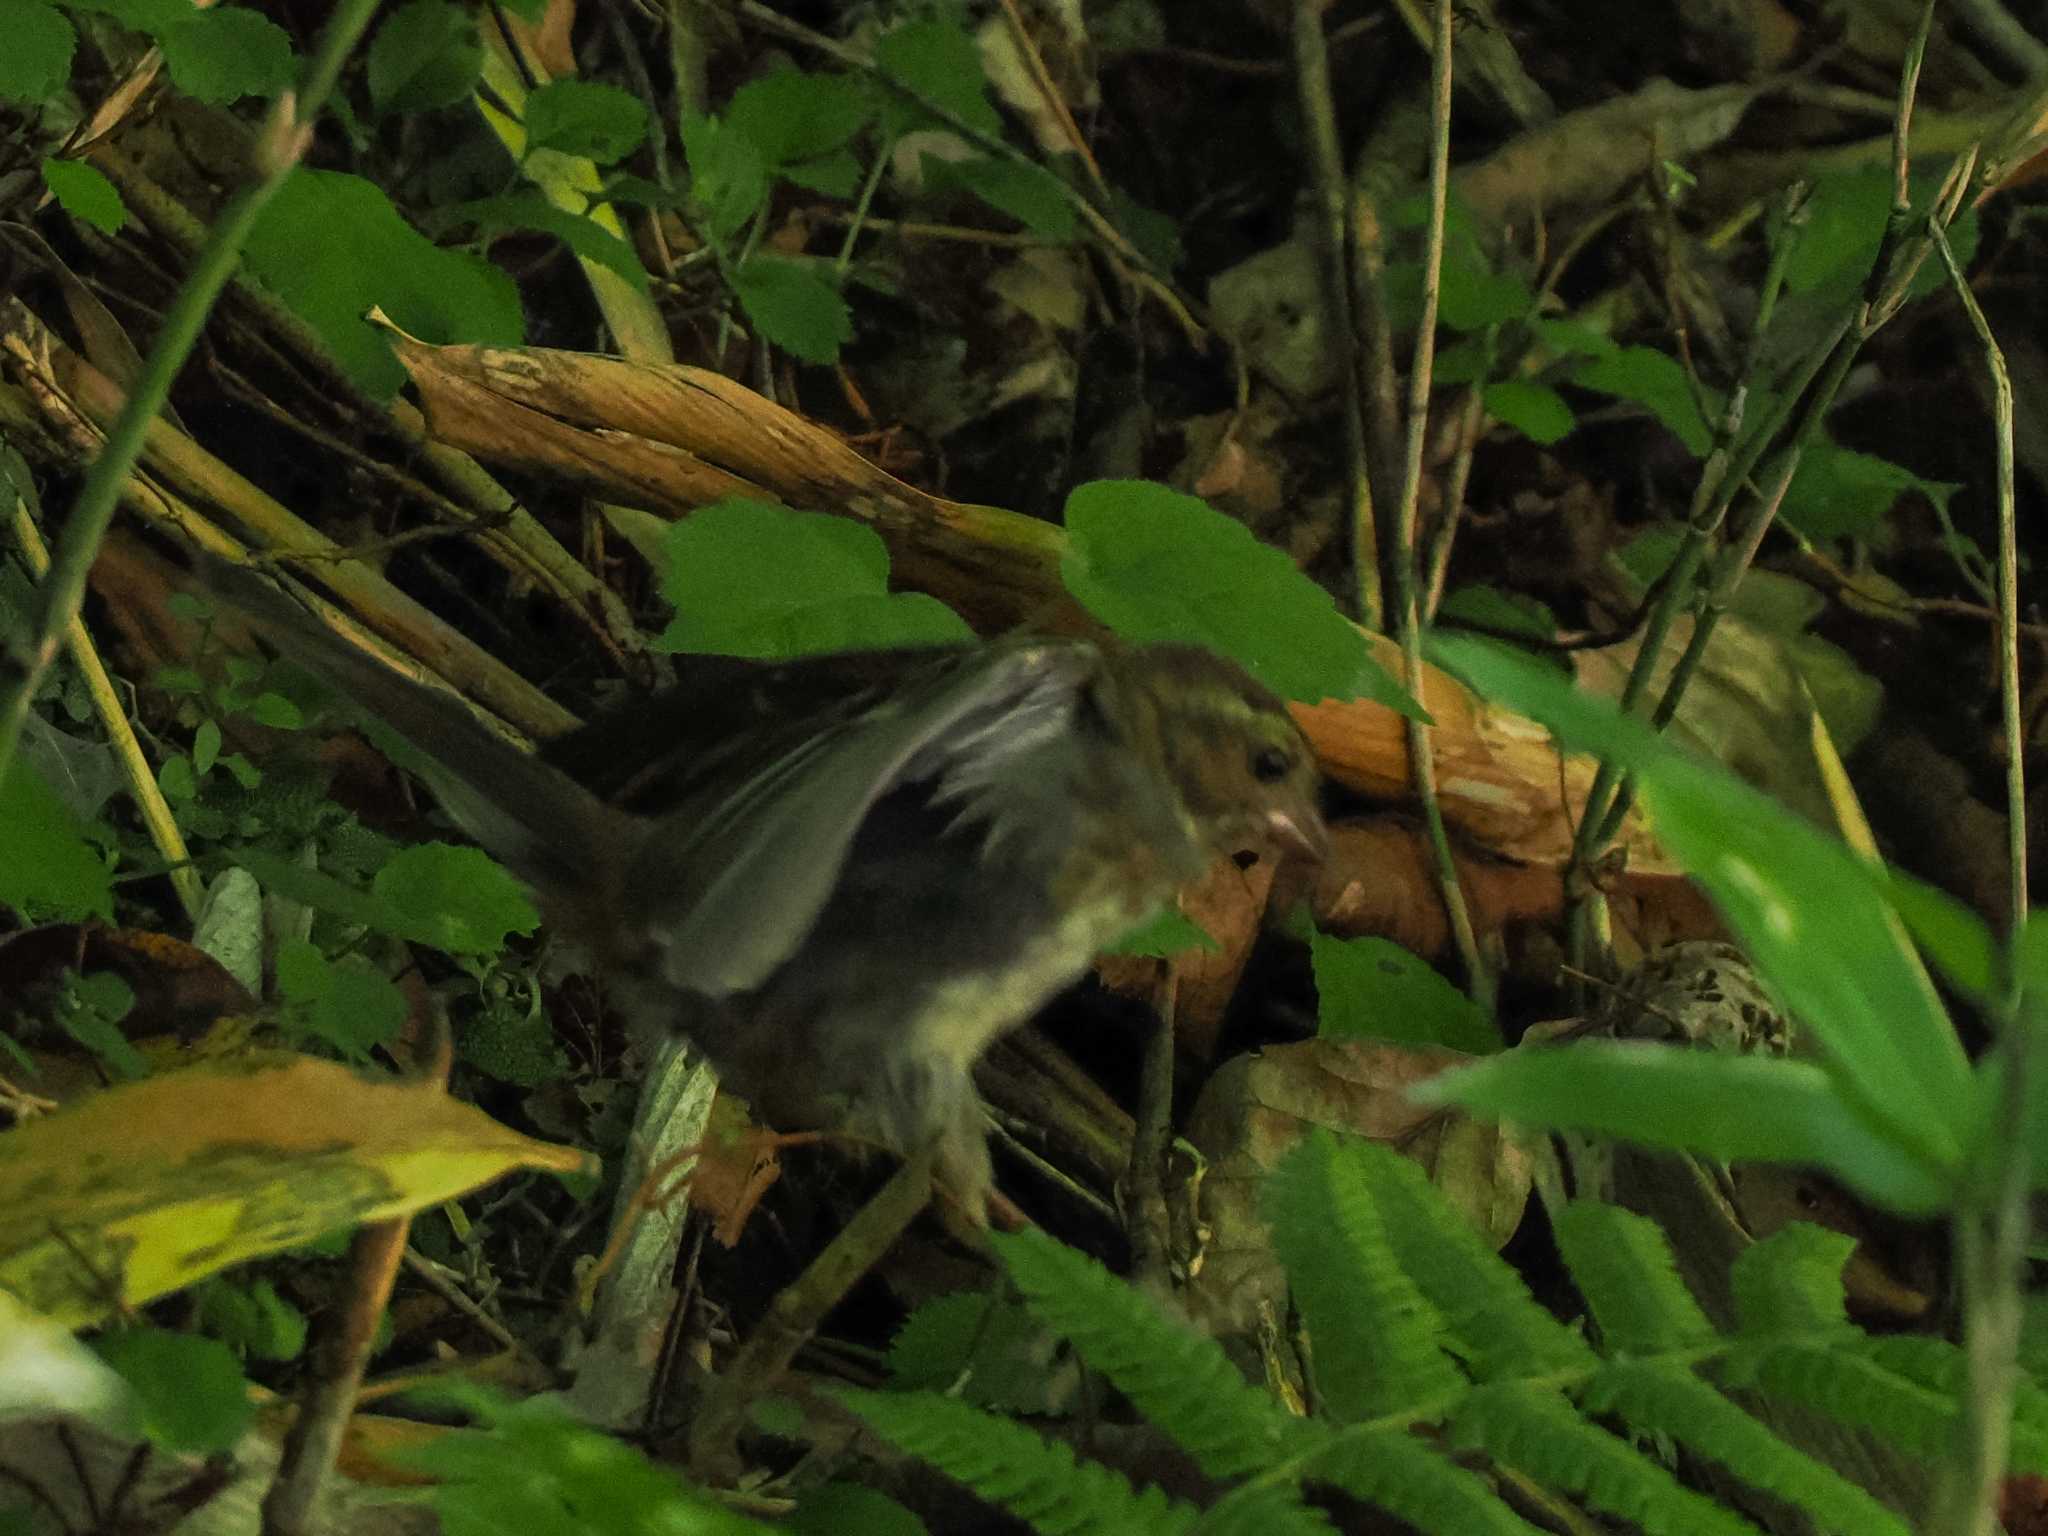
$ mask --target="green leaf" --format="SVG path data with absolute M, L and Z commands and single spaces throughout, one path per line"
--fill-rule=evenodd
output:
M 1944 508 L 1960 484 L 1925 480 L 1904 467 L 1878 457 L 1847 449 L 1821 434 L 1804 449 L 1797 472 L 1782 501 L 1779 516 L 1787 526 L 1815 541 L 1864 535 L 1886 516 L 1901 495 L 1916 490 Z
M 562 239 L 577 255 L 615 272 L 637 291 L 646 292 L 649 277 L 632 245 L 591 218 L 556 206 L 538 191 L 530 190 L 448 205 L 434 213 L 434 227 L 451 227 L 464 223 L 476 225 L 480 239 L 487 242 L 495 232 L 505 229 L 531 229 Z
M 781 258 L 757 256 L 749 259 L 733 276 L 732 287 L 746 313 L 765 339 L 807 362 L 823 365 L 836 361 L 841 346 L 853 338 L 850 310 L 836 289 L 803 264 Z
M 1120 938 L 1103 953 L 1135 957 L 1166 958 L 1198 949 L 1207 952 L 1219 952 L 1221 946 L 1205 929 L 1177 909 L 1168 906 Z
M 1532 313 L 1537 300 L 1521 276 L 1510 273 L 1494 273 L 1479 266 L 1452 261 L 1447 257 L 1441 272 L 1439 298 L 1439 319 L 1443 325 L 1455 331 L 1470 332 L 1520 319 Z
M 1600 1328 L 1605 1354 L 1645 1355 L 1683 1350 L 1711 1341 L 1716 1330 L 1680 1276 L 1670 1242 L 1652 1220 L 1617 1206 L 1581 1197 L 1553 1214 L 1553 1229 L 1566 1266 Z
M 510 933 L 530 934 L 540 921 L 524 888 L 510 873 L 480 849 L 443 843 L 425 843 L 404 848 L 375 875 L 372 893 L 400 918 L 405 936 L 455 954 L 490 956 L 501 952 Z
M 292 83 L 297 68 L 289 34 L 255 10 L 237 6 L 218 6 L 194 13 L 188 20 L 159 34 L 158 40 L 170 78 L 183 90 L 202 102 L 222 106 L 251 95 L 272 97 Z
M 1122 188 L 1112 185 L 1110 192 L 1108 210 L 1113 223 L 1159 271 L 1169 273 L 1177 269 L 1184 254 L 1180 226 L 1171 216 L 1137 201 Z
M 197 795 L 197 782 L 190 759 L 182 754 L 167 758 L 160 768 L 158 774 L 158 786 L 167 797 L 180 801 L 189 801 Z
M 1756 1335 L 1815 1333 L 1848 1326 L 1842 1271 L 1857 1245 L 1854 1237 L 1795 1220 L 1769 1237 L 1745 1248 L 1736 1258 L 1730 1277 L 1741 1330 Z
M 222 742 L 221 732 L 218 724 L 210 719 L 202 721 L 195 734 L 193 750 L 193 771 L 201 778 L 208 773 L 219 755 Z
M 731 498 L 700 509 L 667 530 L 663 593 L 677 610 L 659 643 L 670 651 L 778 658 L 835 650 L 971 642 L 973 632 L 947 608 L 922 594 L 888 594 L 888 552 L 874 531 L 851 519 L 789 509 L 743 498 Z
M 100 971 L 70 980 L 57 1013 L 57 1020 L 66 1033 L 89 1050 L 120 1077 L 134 1082 L 149 1075 L 149 1066 L 118 1025 L 134 1009 L 134 992 L 119 975 Z
M 462 1060 L 500 1081 L 529 1090 L 562 1079 L 568 1067 L 546 1014 L 537 1008 L 521 1009 L 501 1000 L 467 1023 L 457 1043 Z
M 99 1354 L 132 1388 L 140 1433 L 159 1448 L 179 1454 L 210 1455 L 232 1449 L 253 1421 L 254 1407 L 248 1396 L 249 1386 L 232 1351 L 220 1341 L 143 1325 L 108 1333 L 94 1342 Z
M 1785 286 L 1791 293 L 1851 294 L 1860 288 L 1878 252 L 1891 209 L 1893 177 L 1888 167 L 1869 166 L 1821 178 L 1785 237 L 1793 243 L 1784 267 Z M 1911 195 L 1916 219 L 1927 211 L 1943 180 L 1944 168 L 1935 165 L 1912 176 Z M 1949 232 L 1951 246 L 1965 271 L 1976 246 L 1978 227 L 1974 210 L 1961 215 Z M 1930 256 L 1917 273 L 1909 289 L 1909 297 L 1922 297 L 1947 281 L 1940 259 Z
M 483 55 L 474 13 L 447 0 L 412 0 L 387 15 L 368 48 L 366 74 L 372 108 L 377 114 L 450 107 L 466 99 L 481 78 Z
M 591 160 L 601 165 L 621 160 L 645 141 L 649 112 L 637 96 L 615 86 L 577 79 L 560 79 L 541 86 L 528 96 L 524 120 L 528 151 L 545 148 Z
M 971 35 L 955 20 L 935 18 L 907 23 L 883 35 L 874 46 L 876 68 L 928 102 L 948 112 L 972 128 L 994 136 L 1002 131 L 1002 120 L 986 95 L 986 82 L 979 51 Z
M 18 755 L 0 778 L 0 903 L 31 919 L 46 918 L 69 921 L 91 916 L 113 920 L 111 878 L 104 861 L 86 840 L 82 828 L 47 782 Z
M 303 1353 L 309 1326 L 305 1313 L 279 1293 L 271 1282 L 262 1278 L 245 1285 L 216 1276 L 204 1282 L 196 1292 L 201 1323 L 213 1335 L 241 1355 L 274 1361 L 290 1361 Z
M 1949 1182 L 1973 1133 L 1974 1089 L 1956 1033 L 1894 914 L 1883 870 L 1726 772 L 1689 757 L 1549 671 L 1486 642 L 1439 636 L 1433 653 L 1487 696 L 1542 722 L 1572 746 L 1599 752 L 1633 772 L 1661 839 L 1707 891 L 1774 993 L 1820 1047 L 1843 1101 L 1874 1135 L 1896 1146 L 1898 1158 L 1920 1170 L 1917 1181 L 1898 1176 L 1900 1198 Z
M 299 938 L 281 943 L 275 962 L 280 997 L 299 1014 L 306 1031 L 353 1061 L 364 1061 L 374 1049 L 396 1039 L 406 1017 L 406 1003 L 399 987 L 357 955 L 331 962 L 316 945 Z
M 802 1494 L 793 1513 L 777 1528 L 803 1536 L 926 1536 L 928 1528 L 915 1514 L 877 1490 L 852 1482 L 833 1482 L 811 1488 Z
M 1525 1125 L 1568 1129 L 1717 1157 L 1821 1166 L 1882 1207 L 1917 1216 L 1945 1211 L 1954 1195 L 1955 1165 L 1934 1160 L 1857 1111 L 1824 1069 L 1803 1062 L 1677 1049 L 1661 1043 L 1588 1041 L 1563 1047 L 1507 1051 L 1471 1067 L 1455 1069 L 1411 1090 L 1411 1097 L 1430 1103 L 1455 1103 Z
M 1094 615 L 1131 641 L 1197 643 L 1236 660 L 1282 697 L 1309 702 L 1367 697 L 1414 718 L 1428 717 L 1372 655 L 1366 637 L 1283 552 L 1256 541 L 1246 528 L 1195 498 L 1148 481 L 1098 481 L 1076 488 L 1066 501 L 1065 518 L 1069 536 L 1061 572 L 1068 590 Z
M 770 175 L 766 161 L 749 138 L 726 127 L 717 117 L 686 116 L 681 134 L 690 174 L 690 195 L 703 212 L 708 233 L 717 241 L 729 240 L 752 218 L 767 196 Z
M 406 379 L 385 335 L 362 318 L 371 307 L 380 307 L 401 329 L 428 342 L 518 345 L 524 333 L 519 293 L 509 277 L 478 257 L 437 248 L 403 220 L 376 184 L 344 173 L 301 169 L 294 171 L 256 223 L 245 254 L 252 272 L 328 342 L 357 383 L 381 400 L 393 395 Z
M 1651 348 L 1635 346 L 1589 360 L 1575 372 L 1573 383 L 1647 407 L 1696 457 L 1703 457 L 1711 445 L 1713 435 L 1702 413 L 1685 370 L 1675 358 Z
M 1393 942 L 1375 937 L 1341 939 L 1318 931 L 1311 936 L 1312 965 L 1319 998 L 1319 1033 L 1323 1039 L 1380 1039 L 1412 1044 L 1438 1044 L 1480 1055 L 1503 1048 L 1497 1027 L 1487 1013 L 1416 956 Z
M 304 722 L 301 710 L 291 699 L 275 691 L 265 691 L 248 700 L 241 711 L 250 720 L 270 728 L 289 731 L 302 728 Z
M 722 119 L 726 130 L 742 135 L 754 146 L 765 164 L 777 170 L 817 159 L 844 148 L 865 124 L 873 111 L 871 100 L 852 78 L 842 75 L 815 75 L 787 66 L 740 86 L 728 103 Z
M 1055 1346 L 1045 1328 L 1014 1300 L 989 1293 L 955 1291 L 918 1306 L 891 1341 L 888 1357 L 892 1385 L 900 1390 L 930 1389 L 980 1406 L 1014 1414 L 1053 1414 L 1066 1410 L 1077 1383 L 1071 1367 L 1054 1376 Z
M 1520 635 L 1539 642 L 1548 642 L 1556 636 L 1558 628 L 1555 616 L 1547 606 L 1536 599 L 1484 585 L 1459 587 L 1450 592 L 1439 606 L 1437 619 L 1506 635 Z
M 1482 397 L 1486 411 L 1540 445 L 1555 443 L 1570 433 L 1576 424 L 1573 412 L 1560 394 L 1548 386 L 1524 379 L 1508 379 L 1485 386 Z
M 69 20 L 54 7 L 37 0 L 14 0 L 7 17 L 7 46 L 0 49 L 0 100 L 28 103 L 42 102 L 56 95 L 68 82 L 77 37 Z
M 1079 236 L 1079 223 L 1065 188 L 1056 176 L 1036 165 L 987 156 L 963 161 L 943 161 L 927 155 L 924 163 L 935 181 L 952 181 L 966 187 L 990 205 L 1018 220 L 1036 235 L 1053 242 L 1070 242 Z
M 117 234 L 125 224 L 127 216 L 125 206 L 117 189 L 96 167 L 79 160 L 45 158 L 42 163 L 43 178 L 52 193 L 68 213 L 108 235 Z

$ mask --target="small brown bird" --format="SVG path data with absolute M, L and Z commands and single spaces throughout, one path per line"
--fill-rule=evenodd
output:
M 767 1120 L 784 1128 L 837 1127 L 904 1153 L 939 1138 L 938 1174 L 978 1219 L 990 1173 L 970 1070 L 987 1046 L 1080 976 L 1098 952 L 1155 911 L 1218 858 L 1243 851 L 1320 853 L 1324 839 L 1313 759 L 1281 701 L 1235 664 L 1192 646 L 1117 648 L 1074 640 L 1010 640 L 983 647 L 846 653 L 773 664 L 692 657 L 681 687 L 625 706 L 527 757 L 484 728 L 455 697 L 414 683 L 347 645 L 247 573 L 209 571 L 209 581 L 286 650 L 405 737 L 434 763 L 429 781 L 454 819 L 533 889 L 555 932 L 587 947 L 638 1027 L 683 1030 Z

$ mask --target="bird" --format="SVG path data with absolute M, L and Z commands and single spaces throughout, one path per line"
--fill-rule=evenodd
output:
M 1015 635 L 984 644 L 835 653 L 777 662 L 692 656 L 674 687 L 623 704 L 526 754 L 485 726 L 456 695 L 408 679 L 319 625 L 278 589 L 244 569 L 208 560 L 202 579 L 278 648 L 409 742 L 425 760 L 424 778 L 454 822 L 531 888 L 549 931 L 587 951 L 610 996 L 639 1035 L 681 1030 L 762 1120 L 783 1130 L 828 1129 L 906 1155 L 934 1146 L 934 1178 L 978 1221 L 992 1174 L 971 1068 L 987 1047 L 1084 974 L 1094 958 L 1223 856 L 1320 857 L 1326 838 L 1313 755 L 1283 702 L 1235 662 L 1196 646 Z

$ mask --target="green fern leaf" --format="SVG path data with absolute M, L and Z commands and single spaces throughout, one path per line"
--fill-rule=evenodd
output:
M 1351 1430 L 1337 1436 L 1309 1467 L 1307 1475 L 1331 1484 L 1408 1522 L 1422 1531 L 1442 1536 L 1536 1536 L 1536 1530 L 1496 1496 L 1484 1479 L 1456 1463 L 1430 1443 L 1403 1430 Z
M 1180 1536 L 1194 1528 L 1201 1512 L 1151 1487 L 1139 1492 L 1119 1473 L 1095 1463 L 1078 1461 L 1070 1447 L 1051 1443 L 1010 1421 L 932 1393 L 883 1393 L 843 1387 L 832 1389 L 833 1396 L 901 1450 L 925 1460 L 988 1501 L 1010 1511 L 1045 1536 Z
M 1310 1447 L 1323 1430 L 1284 1412 L 1271 1398 L 1248 1384 L 1213 1340 L 1176 1321 L 1094 1261 L 1034 1230 L 1013 1234 L 991 1234 L 991 1241 L 1033 1313 L 1072 1344 L 1088 1365 L 1110 1379 L 1148 1420 L 1174 1438 L 1210 1477 L 1232 1479 Z
M 1672 1474 L 1623 1441 L 1589 1423 L 1558 1393 L 1515 1382 L 1496 1382 L 1476 1389 L 1450 1420 L 1452 1443 L 1459 1449 L 1488 1452 L 1495 1460 L 1548 1486 L 1570 1492 L 1595 1509 L 1637 1523 L 1648 1536 L 1761 1536 L 1753 1524 L 1679 1483 Z
M 1968 1389 L 1967 1362 L 1961 1350 L 1948 1340 L 1928 1335 L 1894 1335 L 1870 1340 L 1862 1352 L 1881 1366 L 1953 1401 Z M 2016 1382 L 2010 1458 L 2015 1471 L 2048 1473 L 2048 1395 L 2034 1379 L 2024 1375 Z
M 1776 1344 L 1762 1340 L 1730 1352 L 1713 1371 L 1718 1382 L 1729 1389 L 1756 1388 L 1781 1401 L 1805 1405 L 1843 1424 L 1864 1429 L 1915 1453 L 1938 1458 L 1949 1450 L 1958 1411 L 1953 1394 L 1929 1388 L 1873 1359 L 1854 1340 L 1820 1343 L 1806 1340 Z
M 1841 1278 L 1842 1268 L 1855 1245 L 1852 1238 L 1803 1222 L 1794 1222 L 1739 1254 L 1730 1276 L 1741 1328 L 1744 1333 L 1767 1335 L 1805 1333 L 1844 1326 L 1847 1322 Z
M 1332 1528 L 1325 1513 L 1301 1501 L 1299 1489 L 1290 1482 L 1284 1485 L 1258 1483 L 1242 1485 L 1205 1511 L 1199 1525 L 1200 1536 L 1330 1536 Z
M 1617 1414 L 1637 1436 L 1666 1436 L 1721 1464 L 1745 1482 L 1807 1510 L 1826 1527 L 1863 1536 L 1909 1536 L 1908 1528 L 1896 1513 L 1832 1469 L 1780 1439 L 1769 1428 L 1682 1366 L 1646 1360 L 1606 1365 L 1578 1397 L 1582 1408 L 1594 1414 Z
M 1395 1261 L 1377 1212 L 1367 1159 L 1341 1154 L 1329 1133 L 1317 1129 L 1285 1157 L 1264 1186 L 1263 1211 L 1273 1228 L 1275 1247 L 1287 1271 L 1291 1293 L 1308 1329 L 1316 1387 L 1329 1414 L 1340 1422 L 1353 1422 L 1420 1405 L 1436 1405 L 1422 1416 L 1433 1420 L 1468 1388 L 1466 1378 L 1437 1345 L 1442 1320 Z
M 1482 1240 L 1472 1223 L 1450 1205 L 1414 1162 L 1372 1142 L 1348 1142 L 1343 1153 L 1370 1180 L 1374 1201 L 1400 1264 L 1444 1319 L 1456 1352 L 1480 1381 L 1589 1370 L 1598 1362 L 1587 1342 L 1538 1304 L 1517 1272 Z
M 1578 1199 L 1558 1213 L 1553 1230 L 1564 1262 L 1599 1326 L 1608 1353 L 1645 1354 L 1682 1349 L 1712 1338 L 1715 1330 L 1678 1273 L 1670 1245 L 1654 1221 L 1613 1205 Z

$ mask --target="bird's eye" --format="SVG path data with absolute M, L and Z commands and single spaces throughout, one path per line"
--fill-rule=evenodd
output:
M 1254 778 L 1263 783 L 1273 783 L 1285 778 L 1292 770 L 1293 762 L 1291 754 L 1278 747 L 1267 747 L 1257 752 L 1252 758 L 1251 769 Z

